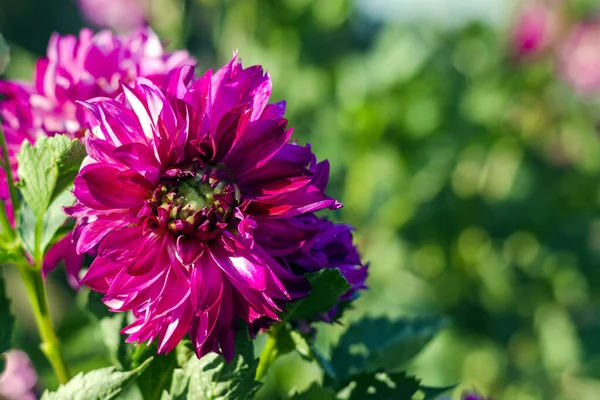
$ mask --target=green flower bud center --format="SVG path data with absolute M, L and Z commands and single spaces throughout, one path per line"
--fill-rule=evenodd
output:
M 161 187 L 159 203 L 161 207 L 168 211 L 171 220 L 185 220 L 191 224 L 195 223 L 199 212 L 204 216 L 218 222 L 227 222 L 231 217 L 235 208 L 240 203 L 240 194 L 238 186 L 226 180 L 219 180 L 207 174 L 198 174 L 192 178 L 182 179 L 174 185 L 165 186 Z M 175 230 L 174 221 L 168 225 Z

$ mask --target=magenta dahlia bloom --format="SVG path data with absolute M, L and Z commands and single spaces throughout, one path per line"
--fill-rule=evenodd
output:
M 110 28 L 120 32 L 126 32 L 139 27 L 146 23 L 146 19 L 150 6 L 150 0 L 77 0 L 79 7 L 84 18 L 94 26 Z
M 115 99 L 99 98 L 84 103 L 95 120 L 90 123 L 91 134 L 86 143 L 88 155 L 75 181 L 74 193 L 78 201 L 68 212 L 78 218 L 77 250 L 81 254 L 97 246 L 98 254 L 81 282 L 105 295 L 104 300 L 113 312 L 132 311 L 136 321 L 124 329 L 130 343 L 158 340 L 158 352 L 169 352 L 188 333 L 199 357 L 211 351 L 222 354 L 228 361 L 233 357 L 235 332 L 243 326 L 240 321 L 250 326 L 251 331 L 277 320 L 285 302 L 305 296 L 309 290 L 307 281 L 278 260 L 296 251 L 310 238 L 297 216 L 323 209 L 334 209 L 342 206 L 324 193 L 329 170 L 327 161 L 317 163 L 310 147 L 289 143 L 292 132 L 284 118 L 285 102 L 267 104 L 271 91 L 271 80 L 258 65 L 244 70 L 236 57 L 213 75 L 211 70 L 198 80 L 192 80 L 192 67 L 181 68 L 171 80 L 165 94 L 149 80 L 139 79 L 123 87 L 124 94 Z
M 529 57 L 537 55 L 547 49 L 555 40 L 557 36 L 559 24 L 557 14 L 554 7 L 539 0 L 526 3 L 519 9 L 512 31 L 512 52 L 518 58 Z
M 341 273 L 352 287 L 338 300 L 341 302 L 350 302 L 356 298 L 359 290 L 367 289 L 365 283 L 368 272 L 368 265 L 363 265 L 357 249 L 353 244 L 352 235 L 353 227 L 343 224 L 336 224 L 325 219 L 319 219 L 313 214 L 299 216 L 293 223 L 304 224 L 305 234 L 309 239 L 296 251 L 284 257 L 284 261 L 295 272 L 303 273 L 310 272 L 315 272 L 324 268 L 338 268 Z M 314 318 L 328 322 L 333 322 L 337 315 L 339 306 L 335 305 L 330 311 Z M 262 244 L 265 238 L 269 239 L 268 235 L 263 236 L 257 233 L 257 241 Z
M 583 22 L 576 26 L 563 43 L 560 55 L 559 64 L 559 71 L 563 79 L 577 92 L 583 95 L 591 95 L 600 92 L 600 70 L 597 65 L 600 61 L 600 19 L 596 19 Z
M 4 371 L 0 375 L 0 399 L 15 400 L 33 400 L 37 399 L 35 392 L 35 388 L 38 378 L 37 374 L 27 354 L 19 350 L 10 350 L 0 356 L 6 358 Z
M 11 165 L 16 176 L 17 164 L 15 154 L 19 151 L 23 141 L 28 140 L 33 143 L 39 137 L 65 133 L 73 137 L 85 137 L 86 110 L 76 102 L 100 96 L 115 98 L 122 92 L 120 82 L 130 82 L 139 77 L 145 77 L 164 90 L 170 76 L 177 67 L 195 63 L 186 51 L 166 52 L 156 34 L 149 28 L 143 28 L 129 35 L 117 36 L 107 30 L 95 34 L 86 28 L 80 32 L 79 37 L 54 34 L 50 39 L 46 57 L 40 58 L 37 62 L 32 83 L 13 81 L 0 81 L 0 96 L 5 98 L 0 103 L 0 114 L 7 141 Z M 8 214 L 12 216 L 5 175 L 0 170 L 0 197 L 6 200 Z M 56 259 L 74 256 L 69 253 L 73 247 L 62 244 L 63 254 L 53 254 Z M 45 272 L 54 265 L 46 262 Z

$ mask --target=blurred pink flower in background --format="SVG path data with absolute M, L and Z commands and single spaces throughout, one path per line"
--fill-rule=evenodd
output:
M 559 72 L 563 79 L 577 92 L 584 95 L 589 95 L 600 90 L 600 19 L 596 20 L 581 22 L 571 32 L 562 45 L 559 57 Z
M 10 350 L 4 354 L 5 359 L 5 369 L 0 375 L 0 398 L 11 400 L 34 400 L 38 398 L 34 392 L 38 377 L 36 372 L 27 354 L 19 350 Z
M 513 55 L 519 58 L 530 57 L 538 55 L 548 48 L 552 44 L 556 38 L 558 33 L 558 17 L 555 9 L 551 5 L 538 1 L 525 3 L 519 10 L 512 29 L 512 38 L 511 42 Z
M 84 18 L 90 23 L 98 27 L 105 27 L 113 29 L 119 32 L 127 32 L 137 28 L 145 24 L 149 10 L 150 0 L 77 0 L 79 7 Z

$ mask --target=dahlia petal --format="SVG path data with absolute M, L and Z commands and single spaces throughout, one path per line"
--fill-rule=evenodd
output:
M 271 256 L 284 256 L 290 254 L 299 249 L 318 232 L 319 227 L 306 226 L 298 218 L 256 218 L 257 224 L 255 234 L 256 240 L 264 250 L 265 248 Z
M 279 119 L 277 120 L 260 120 L 251 122 L 236 144 L 223 161 L 234 171 L 243 171 L 247 169 L 254 169 L 259 168 L 271 159 L 281 147 L 285 145 L 292 133 L 291 129 L 286 129 L 287 119 Z
M 167 94 L 172 96 L 176 99 L 181 99 L 186 95 L 188 85 L 193 78 L 194 72 L 194 67 L 191 65 L 184 65 L 181 67 L 176 69 L 172 75 L 169 82 L 167 89 Z
M 266 105 L 260 117 L 262 119 L 276 119 L 283 118 L 285 113 L 286 103 L 285 101 L 279 101 L 281 102 Z
M 123 84 L 123 92 L 128 102 L 136 116 L 143 131 L 146 139 L 148 142 L 152 142 L 154 138 L 154 132 L 156 128 L 157 116 L 151 116 L 149 111 L 144 104 L 138 97 L 130 88 Z
M 219 301 L 214 303 L 211 307 L 204 311 L 197 312 L 197 329 L 194 333 L 193 337 L 197 348 L 203 346 L 211 336 L 219 318 L 222 303 L 223 302 Z M 215 344 L 211 344 L 212 347 Z
M 164 243 L 165 239 L 163 235 L 152 233 L 144 235 L 139 227 L 132 227 L 123 229 L 109 233 L 105 238 L 99 248 L 99 255 L 114 261 L 119 261 L 126 272 L 132 276 L 143 275 L 150 271 L 154 265 L 156 251 L 164 248 Z M 126 248 L 120 248 L 114 245 L 118 243 Z
M 178 343 L 182 340 L 188 329 L 193 317 L 193 313 L 190 307 L 183 305 L 177 308 L 170 316 L 170 321 L 166 327 L 166 329 L 159 339 L 158 348 L 158 353 L 167 353 L 174 349 Z
M 241 62 L 235 54 L 230 63 L 219 70 L 213 77 L 212 92 L 214 116 L 213 117 L 215 121 L 219 120 L 221 116 L 236 104 L 251 101 L 251 107 L 255 110 L 254 119 L 261 114 L 271 92 L 271 81 L 268 75 L 264 73 L 262 67 L 258 66 L 242 69 Z M 210 126 L 214 131 L 214 126 Z
M 113 208 L 128 208 L 138 206 L 151 195 L 152 186 L 150 182 L 136 172 L 129 170 L 121 171 L 111 166 L 95 165 L 90 165 L 82 169 L 78 177 L 79 181 L 75 189 L 75 195 L 81 200 L 80 196 L 87 198 L 79 188 L 83 188 L 85 182 L 86 193 L 97 202 L 106 207 Z
M 194 239 L 190 239 L 185 237 L 184 235 L 180 235 L 177 239 L 176 244 L 176 256 L 179 262 L 184 265 L 194 264 L 203 253 L 203 248 L 200 242 Z
M 99 126 L 94 131 L 94 137 L 109 142 L 115 147 L 132 142 L 145 143 L 146 139 L 138 121 L 134 113 L 124 105 L 114 100 L 101 98 L 95 98 L 79 103 L 88 110 L 92 117 L 96 120 L 91 127 Z
M 214 138 L 215 144 L 217 151 L 213 159 L 214 162 L 219 162 L 222 158 L 226 156 L 245 131 L 250 119 L 250 111 L 247 104 L 242 104 L 227 112 L 221 119 L 217 128 Z
M 96 246 L 109 232 L 123 228 L 129 224 L 129 221 L 121 218 L 121 215 L 117 214 L 116 215 L 100 216 L 95 220 L 84 225 L 80 231 L 76 249 L 78 254 L 84 254 Z
M 112 153 L 113 158 L 120 162 L 124 165 L 138 172 L 149 181 L 153 183 L 157 182 L 160 175 L 160 170 L 158 162 L 151 148 L 144 144 L 140 143 L 129 143 L 116 148 Z
M 194 134 L 190 135 L 190 141 L 196 140 L 200 140 L 206 137 L 210 129 L 210 123 L 212 116 L 210 104 L 211 102 L 211 89 L 212 71 L 209 70 L 206 74 L 192 84 L 186 94 L 184 95 L 183 100 L 189 104 L 196 112 L 199 125 L 197 132 Z
M 105 294 L 109 289 L 112 281 L 121 269 L 120 263 L 111 261 L 103 257 L 100 256 L 95 258 L 82 279 L 81 282 L 92 289 Z
M 68 280 L 72 287 L 77 289 L 80 287 L 79 278 L 79 272 L 83 263 L 83 256 L 77 254 L 75 250 L 75 244 L 73 241 L 72 231 L 63 238 L 51 247 L 44 258 L 42 268 L 42 274 L 45 278 L 49 272 L 53 271 L 61 260 L 65 260 L 65 267 Z
M 221 270 L 208 256 L 204 256 L 201 261 L 193 265 L 190 279 L 191 281 L 192 307 L 196 313 L 207 311 L 221 301 L 223 290 L 223 278 Z
M 293 144 L 285 144 L 271 159 L 260 168 L 243 171 L 238 177 L 240 182 L 240 186 L 246 189 L 250 189 L 258 185 L 270 184 L 281 179 L 287 179 L 295 177 L 307 175 L 308 171 L 307 168 L 313 157 L 310 146 L 300 146 Z
M 260 264 L 253 259 L 247 258 L 247 254 L 235 253 L 227 252 L 222 246 L 216 245 L 210 248 L 209 252 L 215 263 L 237 284 L 261 291 L 266 289 L 266 273 L 264 265 Z

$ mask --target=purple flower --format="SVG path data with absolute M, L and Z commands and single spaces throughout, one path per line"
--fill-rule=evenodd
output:
M 10 350 L 4 354 L 5 360 L 5 369 L 0 375 L 0 398 L 11 400 L 34 400 L 38 398 L 34 392 L 38 377 L 36 372 L 27 354 L 19 350 Z
M 462 400 L 486 400 L 486 398 L 483 396 L 475 392 L 466 392 L 462 394 Z M 488 400 L 492 400 L 491 398 L 487 398 L 487 399 Z
M 131 82 L 138 77 L 145 77 L 164 89 L 172 72 L 180 66 L 195 63 L 186 51 L 165 52 L 159 39 L 149 27 L 126 36 L 117 36 L 106 30 L 95 34 L 87 28 L 81 31 L 78 38 L 72 35 L 62 36 L 55 34 L 50 39 L 46 57 L 40 58 L 37 62 L 32 83 L 13 81 L 0 81 L 0 93 L 5 99 L 0 102 L 0 113 L 8 147 L 10 161 L 15 177 L 17 168 L 16 154 L 25 140 L 34 143 L 37 138 L 63 132 L 74 138 L 85 136 L 86 110 L 76 102 L 100 96 L 115 97 L 122 93 L 120 82 Z M 10 203 L 4 171 L 0 171 L 0 195 L 7 203 L 8 214 L 12 217 L 12 207 Z M 68 258 L 72 260 L 74 247 L 62 242 L 62 254 L 54 253 L 52 259 Z M 53 263 L 45 262 L 44 273 L 55 267 Z M 77 275 L 71 278 L 77 281 Z
M 95 26 L 110 28 L 120 32 L 126 32 L 139 27 L 145 24 L 150 4 L 149 0 L 78 0 L 78 4 L 83 15 L 86 20 Z
M 513 28 L 512 35 L 512 50 L 514 55 L 518 58 L 529 57 L 537 55 L 544 51 L 556 38 L 558 31 L 558 19 L 556 13 L 553 8 L 540 1 L 528 2 L 520 9 Z
M 577 92 L 584 95 L 590 95 L 600 90 L 600 70 L 597 65 L 600 61 L 600 19 L 583 22 L 576 26 L 564 42 L 560 53 L 559 64 L 559 71 L 563 79 Z
M 139 79 L 123 87 L 123 94 L 115 99 L 99 98 L 84 103 L 94 118 L 90 124 L 91 134 L 86 143 L 88 155 L 75 181 L 74 193 L 78 201 L 68 212 L 78 218 L 77 251 L 82 254 L 97 246 L 98 254 L 81 282 L 105 294 L 104 301 L 114 312 L 132 311 L 136 320 L 123 330 L 130 342 L 158 341 L 158 353 L 169 352 L 188 332 L 199 358 L 212 350 L 230 360 L 234 355 L 234 333 L 248 323 L 251 332 L 279 319 L 284 303 L 305 296 L 309 290 L 307 281 L 279 260 L 300 249 L 312 236 L 298 216 L 319 210 L 340 208 L 340 204 L 323 193 L 328 180 L 329 167 L 326 161 L 317 163 L 310 147 L 288 143 L 292 132 L 284 118 L 285 102 L 267 104 L 271 91 L 271 80 L 258 65 L 244 70 L 236 57 L 214 74 L 209 70 L 201 79 L 193 80 L 193 67 L 183 67 L 172 77 L 165 94 L 149 80 Z
M 304 215 L 297 218 L 306 226 L 307 232 L 314 232 L 301 248 L 284 258 L 285 262 L 295 271 L 302 273 L 318 271 L 323 268 L 338 268 L 341 273 L 352 287 L 340 298 L 340 302 L 348 302 L 354 299 L 357 295 L 358 290 L 366 289 L 365 281 L 368 273 L 368 265 L 363 265 L 358 252 L 352 241 L 352 227 L 344 224 L 336 224 L 325 219 L 320 219 L 313 215 Z M 338 312 L 338 306 L 335 306 L 332 310 L 315 318 L 328 322 L 333 322 Z

